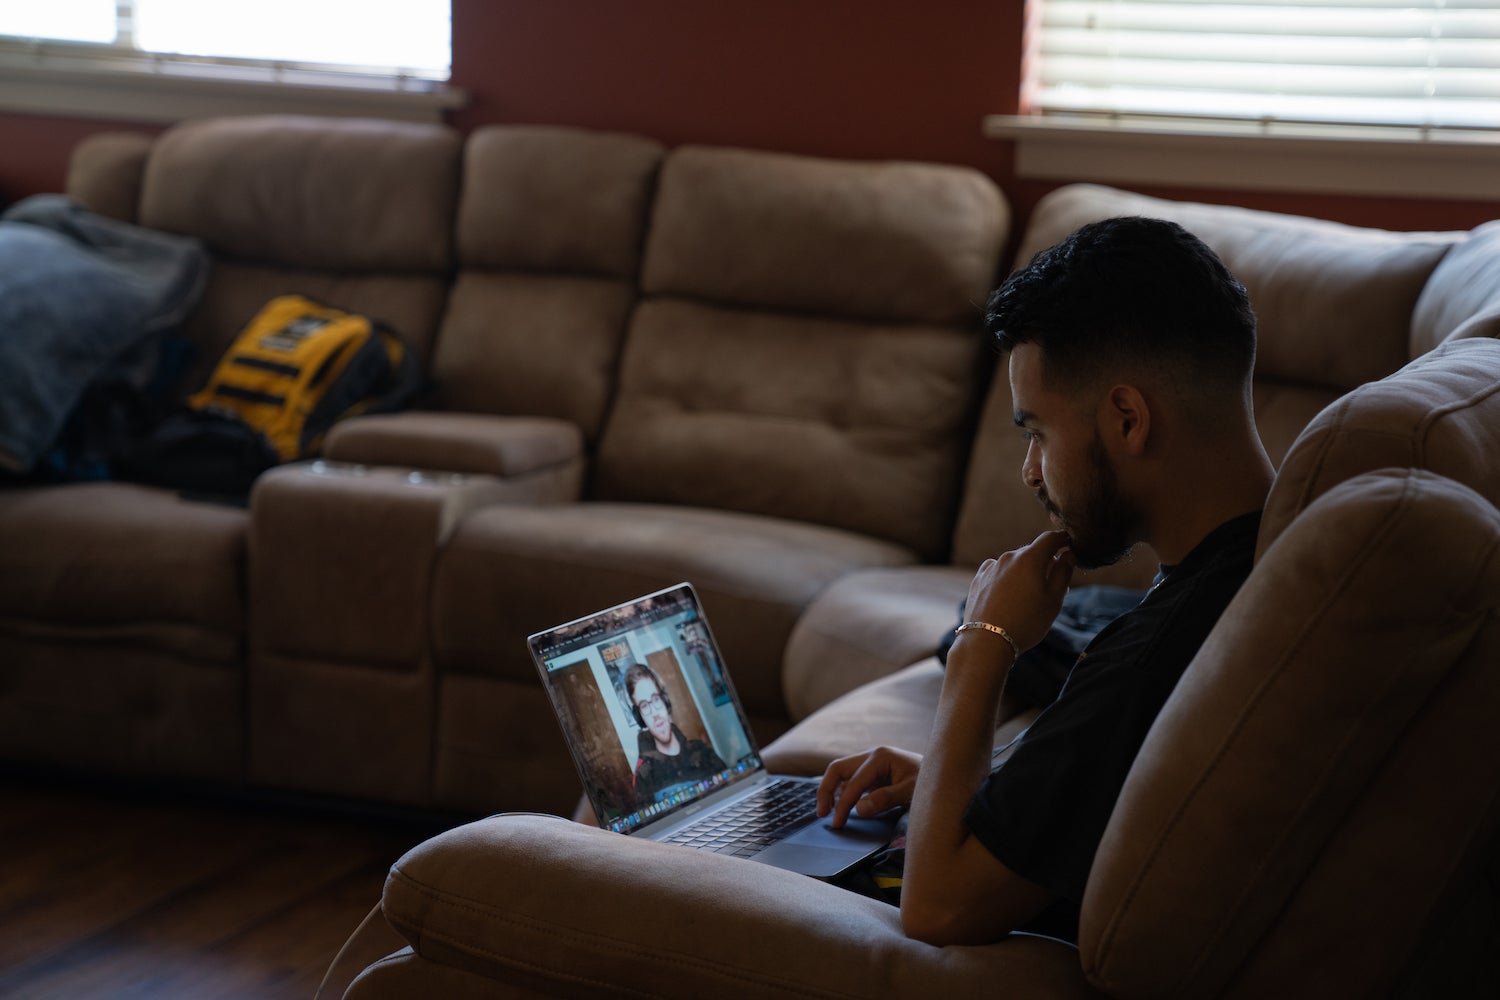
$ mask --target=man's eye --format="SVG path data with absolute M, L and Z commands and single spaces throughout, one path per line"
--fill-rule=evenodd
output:
M 1021 435 L 1024 443 L 1030 444 L 1040 439 L 1040 435 L 1036 432 L 1029 430 L 1022 430 Z

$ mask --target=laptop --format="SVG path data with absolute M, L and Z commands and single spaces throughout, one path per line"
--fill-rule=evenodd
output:
M 600 826 L 623 834 L 721 852 L 821 878 L 833 877 L 883 848 L 892 837 L 894 819 L 851 817 L 840 831 L 815 815 L 818 779 L 771 775 L 765 768 L 697 595 L 690 583 L 682 583 L 527 637 L 527 642 Z

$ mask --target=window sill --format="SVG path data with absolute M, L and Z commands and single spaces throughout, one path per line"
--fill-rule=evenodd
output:
M 1307 126 L 1170 119 L 995 115 L 984 119 L 984 135 L 1017 142 L 1016 171 L 1023 178 L 1129 184 L 1450 199 L 1500 200 L 1500 173 L 1494 166 L 1500 151 L 1500 133 L 1322 125 Z
M 244 114 L 292 113 L 344 117 L 371 117 L 439 123 L 445 110 L 461 106 L 467 98 L 463 91 L 445 84 L 419 81 L 398 87 L 394 81 L 387 85 L 312 84 L 190 70 L 168 66 L 136 66 L 84 67 L 41 65 L 22 56 L 0 55 L 0 110 L 147 123 L 170 123 L 192 118 Z

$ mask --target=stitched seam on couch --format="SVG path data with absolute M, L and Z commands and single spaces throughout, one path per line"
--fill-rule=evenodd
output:
M 596 934 L 585 934 L 555 923 L 513 914 L 435 889 L 403 872 L 392 870 L 391 879 L 399 878 L 411 889 L 432 902 L 547 935 L 551 938 L 574 942 L 582 947 L 624 955 L 644 957 L 652 961 L 708 973 L 732 982 L 747 982 L 799 996 L 838 998 L 852 997 L 854 994 L 817 989 L 764 975 L 752 975 L 740 967 L 643 948 L 633 943 Z M 457 949 L 484 955 L 500 962 L 533 969 L 551 975 L 593 983 L 597 981 L 561 972 L 547 966 L 534 965 L 470 942 L 465 942 L 427 928 L 418 928 L 386 907 L 387 919 L 399 921 L 419 938 L 430 937 Z M 618 990 L 618 984 L 599 982 Z
M 1308 634 L 1378 549 L 1413 503 L 1415 494 L 1412 478 L 1404 480 L 1401 498 L 1372 533 L 1370 542 L 1360 547 L 1358 556 L 1347 567 L 1335 586 L 1329 588 L 1323 600 L 1242 709 L 1208 765 L 1179 803 L 1157 837 L 1121 905 L 1117 907 L 1101 937 L 1098 953 L 1107 953 L 1124 914 L 1130 909 L 1140 888 L 1157 865 L 1165 843 L 1180 823 L 1183 813 L 1197 800 L 1202 788 L 1216 772 L 1248 721 L 1272 687 L 1283 676 L 1287 661 L 1294 658 Z M 1183 985 L 1196 976 L 1228 930 L 1229 918 L 1227 914 L 1187 969 L 1177 979 Z M 1320 778 L 1292 815 L 1274 846 L 1279 847 L 1297 826 L 1324 781 Z M 1263 859 L 1228 913 L 1234 913 L 1258 883 L 1267 862 Z M 1325 776 L 1342 756 L 1351 736 L 1346 737 L 1323 771 Z M 1103 979 L 1099 984 L 1109 992 L 1118 992 L 1118 985 Z M 1092 979 L 1101 963 L 1090 961 Z M 1361 725 L 1356 724 L 1348 730 L 1351 734 L 1359 730 Z M 1275 856 L 1276 851 L 1271 849 L 1265 857 Z
M 1428 437 L 1443 418 L 1474 406 L 1500 391 L 1500 382 L 1478 388 L 1470 395 L 1435 408 L 1418 421 L 1410 437 L 1413 441 L 1413 453 L 1408 460 L 1419 467 L 1424 463 Z M 1309 505 L 1311 497 L 1321 481 L 1326 459 L 1335 441 L 1346 433 L 1344 426 L 1351 403 L 1347 394 L 1337 404 L 1337 410 L 1331 422 L 1330 433 L 1326 434 L 1313 463 L 1312 473 L 1305 480 L 1295 508 L 1299 513 Z M 1440 346 L 1423 357 L 1430 364 L 1452 352 Z M 1393 438 L 1403 438 L 1409 435 L 1394 432 L 1382 432 Z

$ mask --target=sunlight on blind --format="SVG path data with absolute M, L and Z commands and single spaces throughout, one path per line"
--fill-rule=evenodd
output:
M 405 75 L 434 80 L 447 80 L 451 61 L 450 0 L 257 0 L 252 5 L 187 0 L 0 0 L 0 36 L 45 43 L 46 52 L 77 57 L 182 57 L 186 59 L 247 60 L 253 63 Z M 97 43 L 90 47 L 71 43 Z
M 196 0 L 136 0 L 135 34 L 138 46 L 149 51 L 200 56 L 375 67 L 391 67 L 446 78 L 450 62 L 449 0 L 261 0 L 229 12 L 223 6 Z
M 115 39 L 115 0 L 48 0 L 44 3 L 33 0 L 0 0 L 0 34 L 40 38 L 52 38 L 83 42 L 108 43 Z
M 1027 110 L 1219 117 L 1276 121 L 1478 127 L 1500 127 L 1500 3 L 1495 0 L 1239 0 L 1233 4 L 1205 0 L 1043 0 L 1039 25 L 1029 40 L 1031 60 L 1022 98 Z

